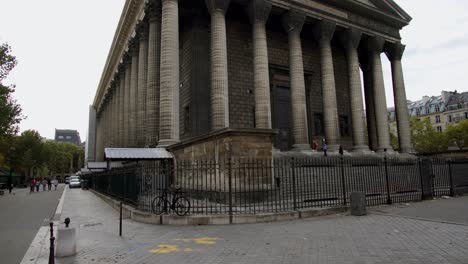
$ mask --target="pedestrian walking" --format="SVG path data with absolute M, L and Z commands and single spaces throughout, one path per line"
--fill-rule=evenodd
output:
M 8 186 L 9 192 L 10 195 L 13 189 L 13 184 L 11 184 Z
M 318 145 L 316 141 L 314 140 L 313 139 L 313 143 L 312 147 L 314 151 L 317 151 L 318 147 Z
M 50 178 L 47 178 L 48 191 L 52 190 L 51 189 L 52 183 Z
M 35 180 L 36 190 L 36 192 L 39 192 L 40 186 L 41 182 L 40 184 L 40 179 L 36 179 L 38 180 Z
M 42 179 L 43 191 L 46 191 L 47 180 L 44 178 Z
M 55 188 L 55 190 L 57 190 L 58 180 L 56 179 L 55 178 L 52 182 Z
M 36 183 L 34 178 L 32 178 L 30 184 L 30 193 L 33 193 L 34 191 L 34 190 Z
M 326 139 L 324 137 L 322 140 L 322 147 L 324 154 L 324 156 L 327 156 L 327 153 L 328 147 L 326 143 Z
M 342 157 L 344 153 L 344 151 L 341 145 L 339 147 L 339 153 Z

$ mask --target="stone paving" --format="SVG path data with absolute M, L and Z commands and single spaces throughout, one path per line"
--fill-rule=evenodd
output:
M 341 263 L 345 264 L 396 263 L 455 263 L 464 264 L 468 263 L 468 224 L 450 224 L 433 221 L 426 221 L 397 216 L 374 214 L 362 217 L 339 215 L 300 220 L 259 224 L 215 226 L 162 226 L 141 224 L 125 219 L 123 223 L 123 238 L 118 237 L 118 213 L 89 191 L 74 189 L 67 192 L 61 218 L 70 217 L 73 227 L 77 228 L 77 255 L 73 257 L 57 259 L 57 263 L 65 264 L 72 263 L 201 263 Z M 384 208 L 377 208 L 376 212 L 395 212 Z

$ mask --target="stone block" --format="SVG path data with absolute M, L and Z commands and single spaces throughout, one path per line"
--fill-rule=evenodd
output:
M 72 256 L 76 254 L 76 233 L 75 228 L 60 228 L 58 229 L 57 238 L 56 257 L 65 257 Z
M 355 192 L 351 193 L 351 215 L 358 216 L 362 216 L 367 214 L 366 207 L 366 200 L 365 193 L 361 192 Z

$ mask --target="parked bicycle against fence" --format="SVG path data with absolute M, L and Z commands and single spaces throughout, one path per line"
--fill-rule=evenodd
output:
M 152 204 L 152 212 L 158 215 L 169 212 L 169 209 L 174 210 L 177 215 L 182 216 L 186 215 L 190 210 L 190 202 L 183 194 L 182 189 L 178 188 L 173 191 L 174 192 L 169 191 L 172 197 L 168 199 L 168 189 L 163 189 L 161 195 L 153 199 Z

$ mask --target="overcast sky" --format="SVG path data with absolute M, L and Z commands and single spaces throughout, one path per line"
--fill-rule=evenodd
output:
M 83 141 L 87 139 L 88 109 L 94 97 L 125 0 L 82 0 L 78 1 L 64 0 L 0 0 L 1 11 L 0 20 L 0 43 L 6 42 L 12 46 L 13 54 L 18 58 L 18 65 L 12 72 L 6 82 L 17 84 L 17 90 L 14 96 L 22 106 L 23 112 L 28 118 L 21 123 L 21 131 L 32 129 L 38 130 L 43 137 L 54 138 L 54 128 L 78 129 Z M 450 90 L 467 91 L 468 71 L 468 0 L 396 0 L 413 18 L 411 24 L 402 31 L 403 43 L 408 46 L 403 61 L 408 100 L 418 100 L 424 95 L 439 95 L 441 90 Z M 383 56 L 388 106 L 393 106 L 393 97 L 389 61 Z

